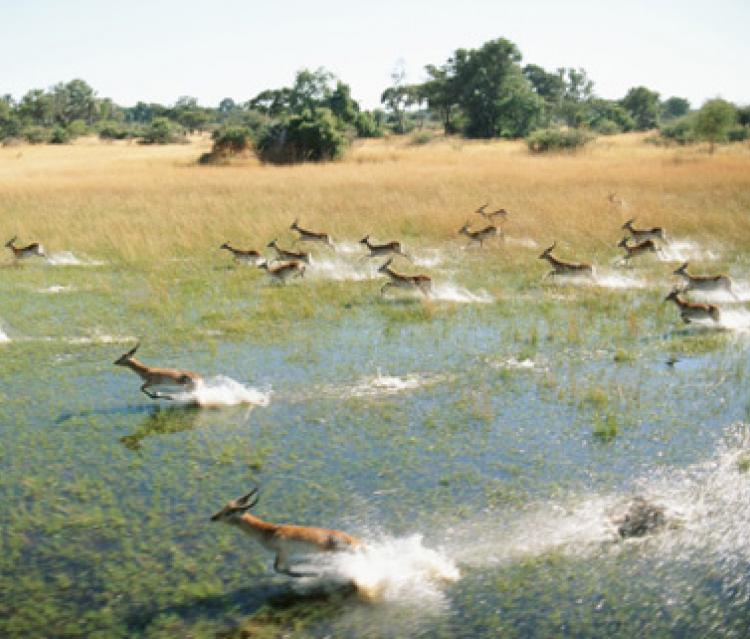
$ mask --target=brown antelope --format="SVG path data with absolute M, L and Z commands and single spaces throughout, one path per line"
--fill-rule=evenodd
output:
M 381 289 L 381 296 L 391 287 L 407 289 L 414 289 L 418 290 L 427 298 L 432 290 L 432 281 L 429 276 L 421 275 L 405 275 L 397 273 L 390 268 L 393 258 L 391 258 L 377 269 L 378 271 L 387 275 L 391 279 Z
M 489 212 L 486 211 L 488 204 L 484 204 L 478 208 L 475 212 L 491 222 L 495 217 L 500 217 L 504 221 L 506 221 L 509 212 L 506 209 L 502 208 Z
M 272 523 L 261 519 L 248 512 L 259 500 L 257 485 L 249 493 L 230 501 L 219 511 L 211 517 L 211 521 L 221 522 L 238 527 L 241 531 L 250 536 L 275 555 L 274 571 L 294 577 L 312 576 L 316 573 L 300 572 L 292 569 L 289 564 L 290 557 L 295 555 L 349 551 L 362 547 L 362 541 L 342 531 L 315 527 Z
M 629 265 L 632 258 L 649 253 L 659 254 L 660 250 L 654 241 L 650 239 L 639 242 L 633 245 L 628 245 L 628 238 L 623 238 L 617 245 L 625 250 L 626 254 L 621 258 L 620 262 Z
M 609 192 L 607 198 L 612 205 L 620 207 L 624 207 L 625 203 L 623 199 L 617 196 L 615 192 Z
M 45 257 L 45 253 L 43 247 L 38 243 L 32 243 L 23 247 L 15 247 L 15 241 L 17 240 L 17 236 L 15 236 L 7 242 L 6 241 L 5 247 L 11 250 L 15 260 L 28 258 L 34 256 Z
M 588 263 L 582 263 L 566 262 L 555 257 L 550 253 L 556 248 L 556 240 L 551 246 L 543 251 L 539 258 L 547 260 L 554 269 L 544 276 L 546 277 L 561 275 L 585 275 L 591 277 L 593 276 L 593 266 Z
M 712 276 L 700 276 L 690 275 L 687 271 L 689 263 L 685 262 L 677 269 L 672 274 L 681 276 L 686 282 L 682 292 L 686 292 L 690 290 L 709 291 L 725 290 L 737 299 L 736 295 L 732 289 L 732 283 L 730 277 L 723 274 Z
M 283 262 L 277 266 L 270 266 L 267 261 L 258 264 L 258 268 L 266 270 L 269 276 L 275 281 L 284 284 L 288 280 L 294 277 L 304 277 L 305 269 L 305 264 L 299 261 L 295 261 Z
M 644 228 L 640 229 L 633 226 L 633 224 L 636 218 L 631 218 L 623 224 L 622 229 L 628 231 L 633 239 L 637 242 L 647 240 L 652 240 L 657 239 L 665 243 L 668 243 L 665 231 L 662 227 L 655 227 L 648 229 Z
M 299 227 L 297 218 L 296 218 L 290 227 L 290 229 L 296 231 L 299 235 L 298 241 L 302 241 L 319 242 L 325 244 L 333 249 L 333 244 L 330 236 L 326 233 L 313 232 Z
M 268 248 L 273 248 L 277 255 L 276 261 L 299 261 L 307 263 L 305 264 L 310 264 L 310 253 L 302 251 L 298 252 L 282 249 L 278 246 L 276 238 L 267 245 Z
M 707 304 L 695 303 L 683 300 L 679 296 L 680 290 L 675 287 L 663 301 L 672 301 L 678 306 L 682 320 L 687 324 L 691 323 L 694 320 L 703 320 L 710 319 L 718 323 L 720 320 L 720 312 L 718 307 L 712 304 Z
M 411 259 L 407 254 L 403 252 L 400 242 L 396 241 L 392 241 L 384 244 L 371 244 L 369 234 L 358 242 L 366 246 L 370 253 L 367 257 L 376 257 L 393 254 L 395 255 L 399 255 L 411 261 Z
M 491 237 L 497 236 L 499 232 L 497 227 L 493 225 L 489 225 L 482 229 L 477 231 L 471 231 L 469 222 L 467 222 L 459 229 L 458 233 L 466 236 L 470 239 L 466 246 L 470 246 L 474 242 L 478 242 L 483 247 L 483 241 Z
M 168 368 L 151 367 L 137 360 L 134 356 L 141 343 L 137 343 L 135 347 L 116 360 L 113 364 L 129 368 L 139 375 L 144 382 L 140 389 L 144 394 L 153 399 L 173 399 L 170 395 L 158 392 L 151 392 L 147 389 L 152 386 L 164 385 L 181 387 L 188 391 L 193 391 L 202 381 L 201 375 L 191 371 Z
M 258 251 L 252 250 L 246 250 L 236 249 L 230 246 L 229 242 L 226 242 L 218 248 L 227 250 L 233 254 L 235 261 L 256 264 L 262 257 Z

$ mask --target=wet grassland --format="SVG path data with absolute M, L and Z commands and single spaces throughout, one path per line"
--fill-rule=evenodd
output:
M 128 188 L 114 177 L 88 178 L 50 157 L 31 158 L 25 171 L 0 156 L 8 235 L 46 242 L 53 259 L 0 268 L 0 584 L 0 634 L 11 637 L 338 636 L 744 636 L 750 623 L 747 602 L 750 595 L 750 399 L 749 395 L 750 261 L 747 256 L 750 180 L 713 170 L 710 159 L 634 149 L 625 137 L 618 148 L 601 147 L 591 156 L 555 158 L 537 173 L 516 173 L 527 158 L 504 144 L 412 150 L 398 145 L 359 149 L 343 166 L 270 170 L 262 167 L 196 168 L 182 156 L 149 157 L 150 150 L 92 147 L 125 172 L 152 163 Z M 211 514 L 254 482 L 263 486 L 256 514 L 273 521 L 339 528 L 366 540 L 367 553 L 336 557 L 321 566 L 324 577 L 295 580 L 272 573 L 272 556 L 235 530 L 208 521 Z M 259 249 L 274 237 L 291 245 L 290 216 L 260 211 L 284 191 L 295 177 L 309 187 L 311 227 L 332 231 L 338 250 L 316 247 L 305 278 L 275 286 L 260 269 L 234 263 L 218 246 L 227 239 Z M 395 260 L 398 271 L 432 275 L 435 294 L 378 293 L 385 281 L 355 242 L 380 221 L 357 211 L 371 205 L 356 177 L 365 170 L 381 203 L 392 197 L 394 165 L 416 186 L 432 179 L 420 160 L 454 178 L 425 199 L 406 200 L 383 216 L 378 240 L 402 239 L 414 261 Z M 138 392 L 139 379 L 111 363 L 139 339 L 145 362 L 201 371 L 211 388 L 196 401 L 154 402 Z M 722 312 L 722 322 L 684 325 L 672 304 L 663 302 L 683 257 L 695 272 L 729 272 L 739 299 L 709 293 Z M 672 233 L 666 256 L 634 259 L 632 268 L 617 268 L 619 227 L 632 213 Z M 611 518 L 635 494 L 663 506 L 673 526 L 643 539 L 619 541 Z M 511 210 L 505 238 L 467 249 L 455 233 L 478 205 L 494 199 Z M 171 237 L 150 235 L 144 212 L 120 219 L 160 170 L 168 192 L 164 215 L 176 225 Z M 537 257 L 556 238 L 558 256 L 594 262 L 595 279 L 541 279 L 550 268 Z M 103 248 L 96 250 L 96 231 L 75 235 L 76 209 L 102 231 Z M 331 199 L 326 180 L 350 185 L 350 201 Z M 632 208 L 616 211 L 606 198 L 611 181 Z M 244 210 L 244 174 L 255 175 L 259 192 Z M 34 161 L 52 167 L 46 186 L 35 189 Z M 106 181 L 115 210 L 95 217 Z M 703 227 L 700 212 L 712 195 L 719 200 Z M 502 189 L 513 177 L 538 190 Z M 56 200 L 67 225 L 56 231 L 53 221 Z M 190 210 L 186 228 L 177 223 L 180 201 Z M 717 159 L 748 168 L 750 155 Z M 553 199 L 571 214 L 569 234 Z M 175 187 L 190 182 L 195 190 L 183 195 Z

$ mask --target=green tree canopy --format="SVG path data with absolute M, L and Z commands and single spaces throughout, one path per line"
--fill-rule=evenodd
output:
M 656 127 L 658 123 L 659 113 L 659 93 L 650 90 L 642 86 L 638 86 L 630 89 L 626 95 L 621 101 L 622 106 L 627 110 L 635 122 L 636 129 L 641 130 L 646 130 Z
M 699 139 L 703 139 L 709 141 L 710 145 L 710 152 L 713 153 L 716 142 L 726 139 L 728 131 L 735 123 L 737 119 L 737 112 L 734 106 L 727 101 L 717 98 L 706 102 L 697 113 L 695 117 L 694 131 Z

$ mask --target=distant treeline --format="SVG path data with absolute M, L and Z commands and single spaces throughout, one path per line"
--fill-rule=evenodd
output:
M 407 84 L 403 70 L 393 71 L 391 85 L 385 88 L 381 97 L 382 110 L 364 111 L 352 97 L 350 87 L 323 69 L 299 71 L 292 86 L 267 90 L 240 104 L 227 97 L 215 107 L 200 106 L 195 98 L 182 96 L 171 106 L 141 102 L 131 107 L 121 107 L 108 98 L 102 98 L 80 78 L 45 89 L 34 89 L 17 101 L 9 94 L 0 98 L 0 141 L 24 140 L 33 143 L 65 143 L 80 135 L 95 133 L 105 139 L 135 139 L 143 143 L 174 143 L 197 131 L 211 131 L 215 141 L 213 153 L 203 158 L 210 162 L 252 149 L 264 160 L 278 163 L 330 159 L 340 156 L 354 137 L 377 137 L 390 133 L 405 134 L 419 129 L 418 141 L 428 141 L 432 130 L 473 138 L 529 138 L 531 148 L 544 149 L 537 141 L 554 140 L 563 146 L 583 144 L 595 135 L 660 128 L 659 142 L 687 143 L 700 140 L 715 142 L 747 139 L 750 131 L 750 106 L 740 107 L 719 99 L 710 101 L 694 112 L 688 100 L 677 96 L 661 100 L 659 93 L 642 86 L 631 88 L 621 100 L 605 100 L 594 95 L 594 84 L 584 69 L 562 68 L 550 71 L 533 64 L 521 65 L 521 53 L 514 43 L 502 38 L 488 42 L 478 49 L 458 49 L 443 65 L 426 65 L 427 80 L 420 84 Z M 580 131 L 581 135 L 560 135 L 560 129 Z

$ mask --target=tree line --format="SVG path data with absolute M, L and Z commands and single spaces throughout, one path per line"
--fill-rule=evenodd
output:
M 522 54 L 516 45 L 503 37 L 488 42 L 476 49 L 457 49 L 444 63 L 425 66 L 426 81 L 409 85 L 403 69 L 395 70 L 381 96 L 382 109 L 364 110 L 352 96 L 350 86 L 323 69 L 299 71 L 290 87 L 266 90 L 240 104 L 227 97 L 215 107 L 200 106 L 194 97 L 182 96 L 171 106 L 140 101 L 133 107 L 118 106 L 111 99 L 98 97 L 94 89 L 80 78 L 45 89 L 34 89 L 16 101 L 10 94 L 0 98 L 0 139 L 8 143 L 19 138 L 32 143 L 65 143 L 80 135 L 95 133 L 106 139 L 135 139 L 143 143 L 171 143 L 185 140 L 189 133 L 211 130 L 215 149 L 203 159 L 210 162 L 252 149 L 265 161 L 283 163 L 338 158 L 354 138 L 437 130 L 470 138 L 527 138 L 531 148 L 545 149 L 550 140 L 563 147 L 580 145 L 595 135 L 660 128 L 659 140 L 685 144 L 702 139 L 712 142 L 747 139 L 750 128 L 750 107 L 740 107 L 716 98 L 695 112 L 687 99 L 675 96 L 662 100 L 659 93 L 642 86 L 631 88 L 620 100 L 606 100 L 595 95 L 593 82 L 584 69 L 564 68 L 549 70 L 534 64 L 522 65 Z

